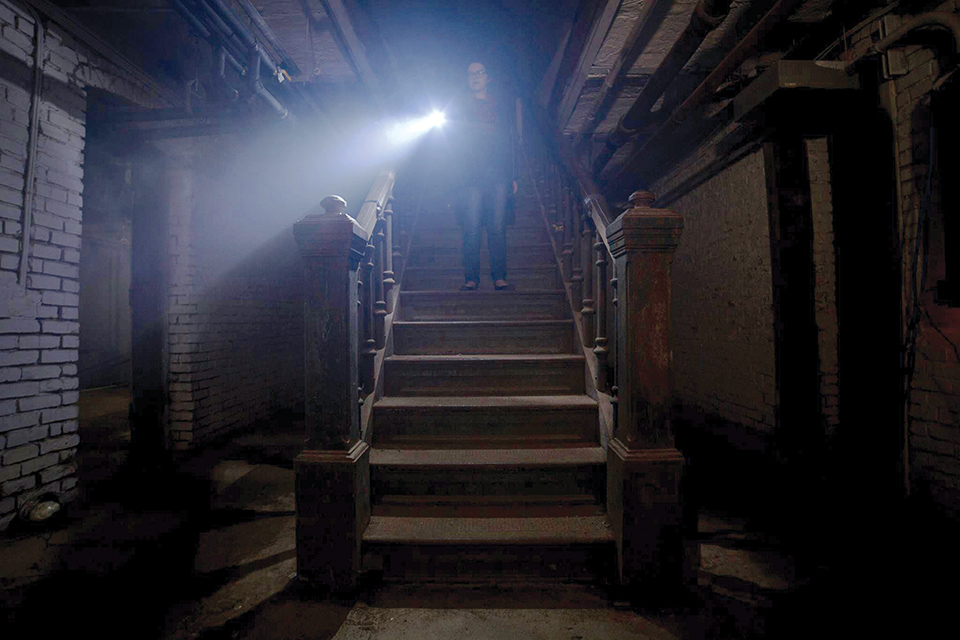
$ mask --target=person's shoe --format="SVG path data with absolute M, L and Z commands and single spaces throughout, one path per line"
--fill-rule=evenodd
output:
M 494 284 L 494 288 L 498 291 L 513 291 L 515 288 L 515 286 L 506 282 L 506 281 L 502 279 L 498 279 Z
M 474 291 L 478 289 L 478 283 L 472 281 L 468 281 L 463 285 L 461 286 L 460 291 Z

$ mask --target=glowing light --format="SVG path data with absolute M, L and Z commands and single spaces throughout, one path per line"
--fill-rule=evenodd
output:
M 391 143 L 396 144 L 401 144 L 410 142 L 434 128 L 438 128 L 443 126 L 445 122 L 445 117 L 443 113 L 439 111 L 435 111 L 427 116 L 403 123 L 396 123 L 387 128 L 386 134 Z
M 427 121 L 428 120 L 431 127 L 436 127 L 438 128 L 443 126 L 445 122 L 445 117 L 443 113 L 439 111 L 435 111 L 427 117 Z

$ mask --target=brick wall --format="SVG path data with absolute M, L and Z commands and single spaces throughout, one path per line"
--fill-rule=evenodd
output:
M 766 187 L 762 152 L 755 151 L 673 202 L 669 207 L 684 216 L 684 230 L 673 266 L 673 315 L 674 375 L 678 398 L 685 404 L 733 422 L 768 431 L 774 427 L 775 375 L 771 272 Z
M 943 220 L 945 215 L 957 216 L 960 211 L 944 212 L 938 207 L 937 186 L 939 180 L 956 180 L 955 176 L 934 176 L 933 204 L 927 226 L 926 255 L 920 254 L 927 264 L 927 277 L 920 295 L 921 302 L 919 335 L 916 348 L 916 361 L 907 416 L 910 485 L 913 490 L 929 494 L 939 506 L 954 516 L 960 513 L 960 345 L 960 310 L 936 304 L 933 291 L 944 275 Z M 889 81 L 881 88 L 891 96 L 889 108 L 895 126 L 899 209 L 902 237 L 902 251 L 904 318 L 909 318 L 913 292 L 920 282 L 919 275 L 913 268 L 919 214 L 929 166 L 930 91 L 943 70 L 939 62 L 948 60 L 949 49 L 913 44 L 896 49 L 905 57 L 906 73 Z M 850 38 L 853 51 L 862 51 L 876 38 L 880 25 L 878 20 Z M 958 12 L 960 3 L 952 0 L 939 6 L 936 10 Z M 923 38 L 913 38 L 915 44 Z
M 33 497 L 52 492 L 66 502 L 76 495 L 76 468 L 72 461 L 79 443 L 77 362 L 79 341 L 78 311 L 86 99 L 84 86 L 103 88 L 143 105 L 161 105 L 148 88 L 107 61 L 90 54 L 54 24 L 47 24 L 43 62 L 44 83 L 39 109 L 39 134 L 35 190 L 26 283 L 17 282 L 23 239 L 24 182 L 29 130 L 35 42 L 33 19 L 11 2 L 0 1 L 0 232 L 0 531 L 8 526 L 20 505 Z
M 275 219 L 269 226 L 261 220 L 255 223 L 262 236 L 280 231 L 280 235 L 247 242 L 236 241 L 247 221 L 237 211 L 235 175 L 208 170 L 222 163 L 222 157 L 243 148 L 235 140 L 219 139 L 206 141 L 194 152 L 201 160 L 175 177 L 180 187 L 190 183 L 190 191 L 181 191 L 182 202 L 171 208 L 170 231 L 170 293 L 168 301 L 169 413 L 170 444 L 177 449 L 184 449 L 265 418 L 279 410 L 292 408 L 302 401 L 304 384 L 302 269 L 292 235 L 292 217 L 288 225 Z M 242 257 L 228 262 L 223 247 L 229 247 Z

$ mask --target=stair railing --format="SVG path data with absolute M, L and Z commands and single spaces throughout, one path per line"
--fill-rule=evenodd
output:
M 355 587 L 360 570 L 360 542 L 370 516 L 369 458 L 372 406 L 382 386 L 382 363 L 389 346 L 392 321 L 398 310 L 399 288 L 417 209 L 396 208 L 393 196 L 395 173 L 389 170 L 379 174 L 355 218 L 346 213 L 347 202 L 339 196 L 326 196 L 317 208 L 294 225 L 294 232 L 303 261 L 304 283 L 306 449 L 295 459 L 297 514 L 297 559 L 299 576 L 339 591 L 348 591 Z
M 685 531 L 690 529 L 691 517 L 684 518 L 682 492 L 684 458 L 675 447 L 672 426 L 673 397 L 670 364 L 671 265 L 684 223 L 681 217 L 670 211 L 653 207 L 654 195 L 640 190 L 631 196 L 631 208 L 618 216 L 612 217 L 602 195 L 575 159 L 565 158 L 562 166 L 541 147 L 534 151 L 535 163 L 526 158 L 543 216 L 551 232 L 551 240 L 575 317 L 588 369 L 588 392 L 599 400 L 602 442 L 607 451 L 607 510 L 617 546 L 617 567 L 621 583 L 633 585 L 654 595 L 679 586 L 696 561 L 696 553 L 688 553 Z
M 544 153 L 541 147 L 524 150 L 524 158 L 541 214 L 550 232 L 550 237 L 574 317 L 576 328 L 587 364 L 588 378 L 587 393 L 598 400 L 600 408 L 601 443 L 606 448 L 615 429 L 617 389 L 614 383 L 616 364 L 616 276 L 608 267 L 612 261 L 605 235 L 608 216 L 602 196 L 578 197 L 577 183 Z

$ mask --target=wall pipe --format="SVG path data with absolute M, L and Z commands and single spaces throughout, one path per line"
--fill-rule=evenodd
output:
M 207 32 L 212 39 L 219 40 L 214 46 L 218 45 L 223 53 L 224 61 L 229 63 L 241 76 L 248 73 L 257 76 L 249 81 L 251 90 L 266 101 L 283 118 L 287 118 L 291 113 L 263 84 L 260 72 L 260 63 L 265 60 L 272 69 L 277 68 L 268 55 L 248 32 L 244 35 L 243 40 L 252 42 L 249 51 L 256 56 L 257 64 L 253 64 L 254 55 L 251 55 L 249 68 L 240 63 L 237 56 L 231 51 L 228 45 L 233 45 L 242 51 L 245 47 L 236 45 L 238 37 L 234 31 L 212 8 L 205 4 L 203 0 L 197 0 L 196 4 L 205 10 L 204 15 L 207 19 Z M 180 0 L 172 0 L 174 5 L 192 26 L 197 21 L 202 28 L 205 22 L 199 17 L 185 4 Z M 222 63 L 218 62 L 218 66 L 222 67 Z M 228 37 L 228 31 L 232 39 Z
M 258 44 L 256 39 L 246 26 L 237 17 L 231 9 L 224 4 L 223 0 L 199 0 L 206 6 L 210 6 L 225 22 L 229 23 L 229 28 L 238 35 L 237 36 L 246 48 L 253 48 Z M 258 54 L 261 58 L 262 62 L 266 64 L 272 75 L 277 75 L 278 71 L 278 66 L 273 60 L 269 53 L 261 47 L 257 47 Z
M 300 69 L 286 52 L 276 35 L 250 0 L 236 0 L 239 3 L 270 45 L 281 59 L 281 65 L 285 68 L 289 70 L 292 75 L 299 75 Z
M 210 26 L 212 31 L 219 33 L 225 44 L 232 45 L 236 51 L 240 51 L 244 50 L 244 44 L 225 21 L 206 3 L 202 0 L 196 0 L 195 3 Z
M 181 0 L 169 0 L 176 10 L 201 37 L 207 40 L 211 39 L 211 31 L 185 6 Z
M 623 165 L 605 172 L 601 179 L 608 180 L 616 174 L 635 170 L 654 147 L 666 134 L 674 129 L 688 117 L 692 111 L 712 97 L 721 83 L 749 57 L 753 55 L 764 39 L 780 22 L 788 17 L 804 0 L 779 0 L 774 5 L 720 63 L 670 115 L 667 119 L 629 160 Z
M 635 102 L 626 113 L 622 115 L 611 135 L 607 138 L 605 147 L 601 150 L 593 164 L 594 173 L 601 171 L 607 164 L 618 148 L 635 136 L 649 115 L 650 110 L 694 54 L 708 34 L 721 24 L 729 12 L 730 0 L 700 0 L 694 9 L 688 24 L 641 91 Z
M 929 12 L 906 20 L 886 37 L 871 45 L 854 59 L 848 62 L 845 66 L 848 73 L 852 73 L 855 65 L 866 57 L 884 52 L 909 33 L 920 28 L 931 27 L 942 27 L 949 31 L 953 39 L 955 53 L 960 53 L 960 16 L 950 12 Z
M 280 114 L 281 119 L 286 119 L 290 114 L 289 110 L 264 87 L 261 81 L 260 67 L 262 58 L 259 44 L 255 44 L 250 53 L 249 80 L 252 91 L 263 99 L 275 110 Z
M 23 209 L 21 237 L 21 251 L 18 276 L 20 286 L 25 290 L 31 240 L 32 220 L 39 133 L 39 116 L 42 94 L 43 64 L 45 33 L 39 13 L 31 6 L 25 7 L 35 21 L 35 30 L 36 44 L 34 54 L 34 65 L 33 84 L 31 98 L 30 125 L 27 152 L 27 160 L 24 179 Z
M 670 0 L 652 0 L 652 4 L 645 13 L 642 20 L 638 21 L 629 35 L 625 44 L 615 62 L 606 75 L 598 93 L 594 98 L 575 147 L 590 137 L 597 127 L 605 118 L 626 80 L 627 74 L 662 23 L 671 5 Z

